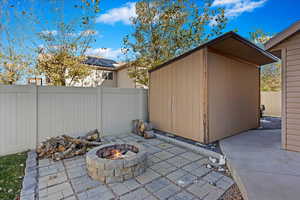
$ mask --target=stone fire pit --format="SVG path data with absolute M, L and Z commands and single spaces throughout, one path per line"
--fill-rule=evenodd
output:
M 147 165 L 147 153 L 144 147 L 136 143 L 110 143 L 108 144 L 102 145 L 89 151 L 86 156 L 87 170 L 90 177 L 96 180 L 100 181 L 104 183 L 111 183 L 122 182 L 137 176 L 145 172 Z

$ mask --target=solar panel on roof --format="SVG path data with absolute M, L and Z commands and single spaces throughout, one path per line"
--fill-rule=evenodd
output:
M 85 60 L 85 64 L 92 65 L 96 66 L 109 67 L 115 68 L 115 65 L 118 64 L 116 61 L 108 59 L 102 58 L 92 57 L 88 56 L 86 62 Z

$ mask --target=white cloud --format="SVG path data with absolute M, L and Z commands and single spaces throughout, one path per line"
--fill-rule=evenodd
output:
M 122 52 L 121 49 L 104 48 L 98 48 L 92 49 L 94 48 L 89 48 L 86 53 L 86 55 L 97 56 L 105 58 L 116 59 L 120 58 L 122 56 Z
M 117 22 L 121 22 L 127 25 L 131 24 L 130 19 L 131 17 L 135 17 L 136 16 L 135 7 L 135 3 L 133 2 L 127 2 L 123 7 L 115 8 L 112 9 L 107 11 L 106 13 L 102 14 L 96 18 L 96 22 L 99 23 L 111 24 L 115 24 Z
M 236 17 L 240 15 L 245 12 L 252 12 L 253 10 L 262 6 L 268 1 L 266 0 L 225 0 L 215 0 L 212 5 L 213 6 L 221 6 L 225 7 L 225 15 L 229 18 Z
M 40 32 L 42 33 L 40 34 L 47 35 L 55 35 L 53 36 L 57 35 L 58 31 L 57 33 L 57 30 L 45 30 Z
M 222 6 L 226 5 L 240 2 L 240 0 L 215 0 L 212 5 L 213 6 Z

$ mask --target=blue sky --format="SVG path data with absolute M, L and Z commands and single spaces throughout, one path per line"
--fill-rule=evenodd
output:
M 262 29 L 272 35 L 276 34 L 296 21 L 300 19 L 300 14 L 299 10 L 300 6 L 300 1 L 296 0 L 214 0 L 213 5 L 216 7 L 220 6 L 225 7 L 229 22 L 224 32 L 230 31 L 236 29 L 238 30 L 238 33 L 247 38 L 249 36 L 249 32 L 258 29 Z M 97 22 L 93 28 L 96 32 L 96 41 L 92 46 L 88 53 L 118 60 L 122 59 L 120 49 L 122 46 L 122 40 L 125 35 L 132 33 L 132 28 L 129 21 L 129 17 L 134 15 L 134 1 L 120 0 L 101 0 L 100 9 L 101 7 L 101 12 L 97 15 L 96 22 Z M 76 16 L 76 13 L 72 7 L 69 8 L 66 6 L 65 15 L 69 17 Z M 51 10 L 43 10 L 45 18 L 51 18 Z M 75 2 L 78 0 L 65 0 L 65 5 L 69 5 L 74 4 L 68 2 Z M 45 31 L 54 31 L 50 29 Z M 107 48 L 105 50 L 100 48 Z
M 249 32 L 257 29 L 261 29 L 273 35 L 279 32 L 287 27 L 291 24 L 300 19 L 300 14 L 299 10 L 300 6 L 300 1 L 296 0 L 214 0 L 214 6 L 221 6 L 225 7 L 228 14 L 229 22 L 224 32 L 237 29 L 239 34 L 245 37 L 249 37 Z M 102 0 L 102 10 L 98 17 L 98 22 L 95 27 L 101 36 L 94 45 L 94 52 L 97 52 L 97 48 L 102 47 L 109 48 L 107 51 L 107 57 L 110 51 L 113 58 L 117 59 L 119 50 L 121 46 L 123 36 L 131 32 L 133 30 L 127 20 L 128 20 L 129 15 L 134 15 L 132 7 L 134 6 L 133 1 L 117 0 Z

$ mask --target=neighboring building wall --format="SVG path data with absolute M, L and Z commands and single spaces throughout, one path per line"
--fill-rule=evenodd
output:
M 260 90 L 259 85 L 259 70 L 256 65 L 247 63 L 233 58 L 214 53 L 209 51 L 208 54 L 207 66 L 208 72 L 208 111 L 209 133 L 208 135 L 210 143 L 225 137 L 230 136 L 249 129 L 256 128 L 259 126 L 259 101 L 260 103 L 259 94 Z
M 282 64 L 282 72 L 283 76 L 282 85 L 282 138 L 283 148 L 294 151 L 300 151 L 300 102 L 300 40 L 300 33 L 298 32 L 275 47 L 272 51 L 277 49 L 281 50 Z
M 264 105 L 265 107 L 264 116 L 280 117 L 281 115 L 281 91 L 277 92 L 261 92 L 261 105 Z
M 116 88 L 117 86 L 117 73 L 114 71 L 112 71 L 113 75 L 113 79 L 111 80 L 103 80 L 102 84 L 101 85 L 101 86 L 106 87 Z
M 128 68 L 123 68 L 125 69 L 121 69 L 117 71 L 117 87 L 120 88 L 135 88 L 136 86 L 134 80 L 129 78 L 128 73 Z
M 64 134 L 76 136 L 96 128 L 100 131 L 101 135 L 123 134 L 131 132 L 132 126 L 132 120 L 137 119 L 147 120 L 147 91 L 142 89 L 110 88 L 100 88 L 53 87 L 49 86 L 45 87 L 27 86 L 5 86 L 0 85 L 0 131 L 1 135 L 0 144 L 0 155 L 4 155 L 33 149 L 42 141 L 47 137 L 52 137 Z
M 123 68 L 123 69 L 112 71 L 105 70 L 101 69 L 92 69 L 92 70 L 91 74 L 84 79 L 76 83 L 71 84 L 71 79 L 67 79 L 66 82 L 67 86 L 82 87 L 96 87 L 101 86 L 105 87 L 122 88 L 143 88 L 148 89 L 143 86 L 138 84 L 135 84 L 134 80 L 129 78 L 128 73 L 128 68 Z M 108 80 L 103 78 L 103 73 L 111 73 L 109 72 L 113 73 L 113 78 L 112 80 Z
M 117 77 L 115 72 L 113 71 L 109 71 L 93 69 L 92 70 L 91 74 L 84 79 L 77 83 L 73 84 L 70 83 L 71 80 L 67 80 L 67 86 L 82 87 L 95 87 L 99 86 L 108 87 L 117 87 Z M 103 73 L 108 73 L 111 72 L 113 73 L 113 80 L 105 80 L 103 77 Z

